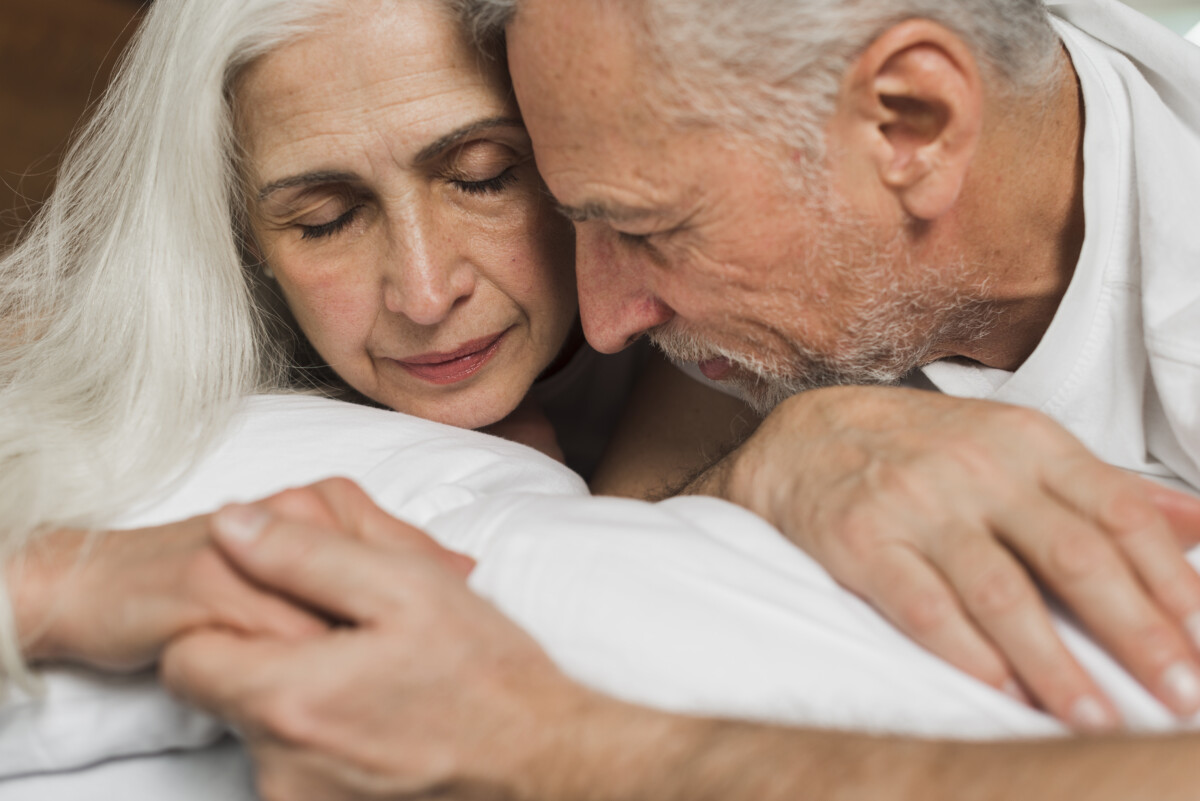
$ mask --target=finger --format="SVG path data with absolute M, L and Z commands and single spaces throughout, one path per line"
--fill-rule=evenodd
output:
M 409 545 L 415 539 L 427 541 L 438 551 L 437 555 L 447 566 L 465 576 L 475 567 L 475 561 L 469 557 L 442 547 L 418 529 L 392 516 L 377 505 L 357 483 L 345 478 L 330 478 L 306 487 L 284 491 L 260 503 L 280 516 L 345 532 L 372 543 L 383 545 Z
M 846 584 L 875 606 L 905 634 L 927 650 L 977 679 L 1018 699 L 1023 700 L 1013 673 L 1003 656 L 971 623 L 948 584 L 922 555 L 902 544 L 882 548 L 864 568 L 866 572 L 858 583 L 863 589 Z
M 997 521 L 1004 531 L 1020 531 L 1021 537 L 1007 537 L 1036 574 L 1068 605 L 1095 636 L 1146 688 L 1177 714 L 1190 714 L 1200 709 L 1200 667 L 1178 624 L 1167 617 L 1138 580 L 1109 536 L 1049 497 L 1039 501 L 1014 506 L 1001 513 L 1003 519 Z
M 1085 519 L 1093 521 L 1112 537 L 1131 560 L 1137 574 L 1167 611 L 1185 625 L 1200 617 L 1200 578 L 1188 564 L 1180 549 L 1200 542 L 1200 501 L 1132 475 L 1099 461 L 1086 452 L 1048 471 L 1045 488 Z M 1199 619 L 1191 627 L 1200 626 Z
M 219 595 L 219 618 L 224 625 L 245 634 L 275 637 L 287 641 L 305 639 L 328 631 L 328 623 L 310 612 L 274 594 L 263 591 L 240 580 L 231 580 L 228 585 L 215 589 Z
M 438 553 L 441 547 L 419 532 L 402 547 L 400 543 L 387 548 L 339 536 L 326 530 L 276 517 L 255 506 L 229 506 L 214 514 L 214 533 L 219 546 L 235 566 L 261 585 L 343 620 L 358 623 L 371 622 L 401 600 L 397 584 L 403 571 L 415 567 L 442 572 L 445 581 L 463 581 L 459 574 L 447 570 Z
M 213 629 L 204 629 L 174 640 L 164 650 L 160 663 L 160 677 L 164 685 L 175 695 L 195 706 L 230 721 L 244 731 L 257 730 L 259 724 L 251 719 L 249 701 L 263 697 L 265 691 L 273 685 L 272 672 L 269 668 L 276 656 L 279 643 L 267 640 L 243 639 L 230 632 Z
M 961 536 L 936 554 L 936 562 L 961 600 L 968 615 L 1004 655 L 1026 689 L 1048 712 L 1077 729 L 1093 731 L 1109 730 L 1119 725 L 1119 717 L 1112 704 L 1066 648 L 1054 627 L 1044 601 L 1022 565 L 992 538 Z
M 1173 621 L 1173 625 L 1187 639 L 1189 652 L 1200 646 L 1200 578 L 1180 548 L 1181 542 L 1200 533 L 1200 502 L 1099 462 L 1089 455 L 1075 466 L 1076 481 L 1055 483 L 1047 488 L 1063 500 L 1085 520 L 1094 520 L 1115 544 L 1137 578 L 1156 604 Z M 1196 676 L 1195 693 L 1191 692 L 1183 672 L 1179 669 L 1179 685 L 1171 692 L 1177 698 L 1171 707 L 1182 714 L 1189 714 L 1200 706 L 1200 672 Z M 1200 671 L 1200 665 L 1190 653 L 1191 666 Z
M 398 544 L 407 546 L 415 539 L 428 544 L 432 548 L 431 554 L 442 560 L 446 566 L 465 577 L 475 568 L 475 560 L 468 556 L 445 548 L 419 529 L 394 517 L 376 504 L 359 485 L 348 479 L 338 478 L 320 482 L 316 487 L 328 500 L 334 512 L 343 525 L 359 532 L 365 541 L 386 546 Z
M 1180 539 L 1173 533 L 1167 517 L 1146 512 L 1146 525 L 1139 527 L 1131 526 L 1121 529 L 1109 522 L 1108 533 L 1126 559 L 1143 586 L 1157 604 L 1181 629 L 1193 649 L 1200 648 L 1200 577 L 1180 548 Z M 1132 519 L 1128 513 L 1122 513 L 1124 519 Z
M 1178 542 L 1184 547 L 1190 547 L 1200 543 L 1200 499 L 1161 486 L 1152 482 L 1146 482 L 1146 492 L 1149 499 L 1168 522 Z
M 273 738 L 265 738 L 250 743 L 251 755 L 255 765 L 255 795 L 263 801 L 352 801 L 377 795 L 366 789 L 378 783 L 352 765 L 306 748 L 282 742 Z

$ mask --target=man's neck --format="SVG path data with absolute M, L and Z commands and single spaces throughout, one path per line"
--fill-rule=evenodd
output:
M 997 104 L 977 163 L 964 188 L 964 208 L 959 222 L 958 241 L 965 244 L 966 263 L 978 265 L 977 279 L 986 279 L 984 307 L 996 320 L 989 334 L 972 342 L 948 343 L 944 355 L 960 356 L 993 367 L 1015 371 L 1033 352 L 1052 321 L 1074 273 L 1084 239 L 1083 184 L 1083 106 L 1077 76 L 1064 49 L 1061 67 L 1053 87 L 1037 97 Z

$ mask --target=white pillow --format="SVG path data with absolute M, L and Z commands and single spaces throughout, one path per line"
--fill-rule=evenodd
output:
M 384 507 L 424 527 L 446 544 L 480 558 L 470 583 L 532 633 L 567 672 L 593 687 L 627 699 L 675 710 L 803 724 L 967 737 L 1041 736 L 1062 732 L 1060 725 L 950 668 L 908 641 L 861 601 L 837 587 L 819 567 L 758 518 L 730 504 L 707 498 L 680 498 L 660 504 L 586 497 L 586 488 L 567 469 L 533 451 L 492 438 L 396 415 L 312 398 L 271 398 L 251 400 L 227 439 L 173 495 L 129 518 L 131 524 L 167 520 L 209 509 L 230 498 L 253 498 L 281 487 L 339 473 L 360 480 Z M 113 679 L 81 671 L 47 671 L 48 696 L 39 701 L 17 698 L 0 708 L 0 778 L 25 776 L 4 788 L 47 787 L 46 774 L 159 751 L 210 748 L 222 726 L 173 702 L 149 677 Z M 1068 642 L 1138 729 L 1163 729 L 1176 725 L 1167 712 L 1067 623 L 1062 625 Z M 74 791 L 84 773 L 59 776 L 60 798 L 92 798 Z M 163 755 L 189 782 L 191 760 Z

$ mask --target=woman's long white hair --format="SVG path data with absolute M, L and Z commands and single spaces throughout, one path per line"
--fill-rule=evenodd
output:
M 284 387 L 287 351 L 272 340 L 264 311 L 254 302 L 250 272 L 242 262 L 238 230 L 240 195 L 229 90 L 240 69 L 253 59 L 308 30 L 327 3 L 322 0 L 158 0 L 151 7 L 107 94 L 65 159 L 53 195 L 13 251 L 0 260 L 0 559 L 10 558 L 36 533 L 60 527 L 98 527 L 191 464 L 227 421 L 237 399 L 247 393 Z M 0 666 L 9 677 L 25 677 L 6 593 L 0 592 Z

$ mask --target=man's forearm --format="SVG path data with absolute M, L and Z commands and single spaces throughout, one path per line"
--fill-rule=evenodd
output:
M 967 743 L 896 738 L 684 717 L 603 701 L 595 712 L 583 716 L 571 741 L 560 743 L 549 770 L 551 781 L 521 795 L 533 801 L 765 801 L 868 799 L 872 801 L 979 801 L 1017 798 L 1028 801 L 1086 798 L 1092 801 L 1127 799 L 1194 799 L 1200 791 L 1200 762 L 1194 758 L 1200 743 L 1194 736 Z M 530 771 L 547 777 L 544 766 Z

